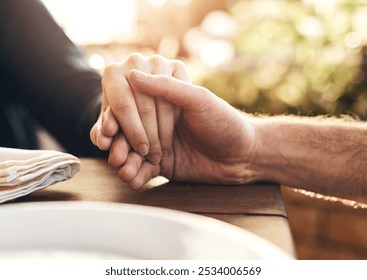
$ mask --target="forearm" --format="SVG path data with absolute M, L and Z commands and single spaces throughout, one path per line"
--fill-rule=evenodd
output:
M 319 193 L 340 197 L 367 201 L 367 178 L 366 174 L 367 162 L 367 124 L 355 122 L 345 122 L 341 120 L 334 120 L 306 118 L 279 117 L 279 118 L 258 119 L 255 122 L 257 144 L 256 145 L 256 167 L 264 180 L 270 180 L 287 186 L 296 187 Z

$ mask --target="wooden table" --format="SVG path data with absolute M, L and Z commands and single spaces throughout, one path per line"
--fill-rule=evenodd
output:
M 222 186 L 187 183 L 162 183 L 161 179 L 148 184 L 151 188 L 140 191 L 132 191 L 117 178 L 117 172 L 109 167 L 105 159 L 81 159 L 82 168 L 80 172 L 72 179 L 49 187 L 18 199 L 17 202 L 45 201 L 104 201 L 155 206 L 180 210 L 207 216 L 227 222 L 257 234 L 275 244 L 290 254 L 294 255 L 293 243 L 279 186 L 270 184 L 260 184 L 241 186 Z

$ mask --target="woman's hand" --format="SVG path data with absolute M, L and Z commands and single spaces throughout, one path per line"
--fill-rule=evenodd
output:
M 106 150 L 110 149 L 109 163 L 113 166 L 118 167 L 125 163 L 130 153 L 132 154 L 136 153 L 135 157 L 145 157 L 151 164 L 156 165 L 164 158 L 167 158 L 171 154 L 172 148 L 172 137 L 175 120 L 175 105 L 174 105 L 159 97 L 154 97 L 143 93 L 137 88 L 129 82 L 128 75 L 131 69 L 136 69 L 146 73 L 155 74 L 162 74 L 174 77 L 181 80 L 189 81 L 190 79 L 188 72 L 182 62 L 175 60 L 169 60 L 157 55 L 146 57 L 140 54 L 136 53 L 129 56 L 126 60 L 121 63 L 111 65 L 106 68 L 103 74 L 102 81 L 103 92 L 102 99 L 101 112 L 98 120 L 91 130 L 90 137 L 93 143 L 101 149 Z

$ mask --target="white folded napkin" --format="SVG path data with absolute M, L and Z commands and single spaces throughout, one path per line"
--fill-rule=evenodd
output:
M 55 183 L 69 179 L 75 175 L 80 169 L 80 162 L 78 158 L 69 154 L 56 151 L 46 150 L 29 150 L 6 148 L 0 147 L 0 203 L 26 195 L 37 190 L 45 188 Z

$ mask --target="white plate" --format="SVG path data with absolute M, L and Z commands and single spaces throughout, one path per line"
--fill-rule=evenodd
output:
M 32 258 L 41 259 L 45 258 L 68 259 L 141 259 L 147 260 L 158 259 L 274 259 L 291 259 L 292 257 L 267 241 L 251 233 L 226 223 L 194 214 L 154 207 L 125 204 L 94 202 L 47 202 L 45 203 L 30 203 L 6 205 L 0 206 L 0 259 L 27 259 Z

